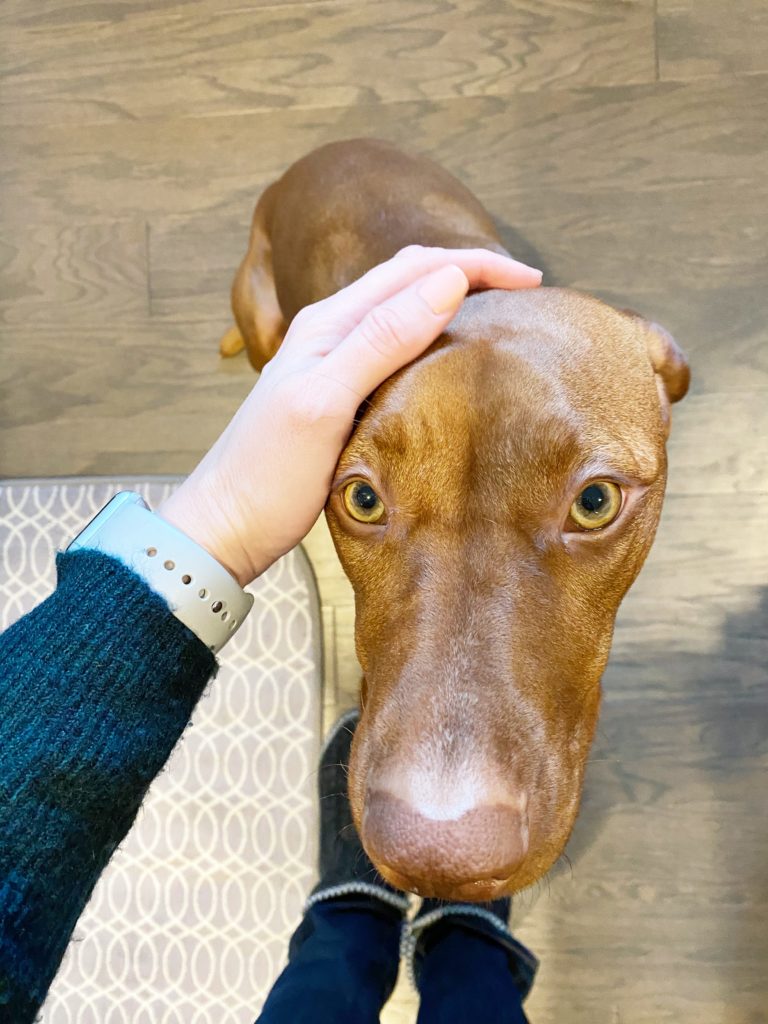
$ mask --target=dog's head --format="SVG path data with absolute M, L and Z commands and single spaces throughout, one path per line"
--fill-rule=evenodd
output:
M 364 846 L 381 875 L 398 887 L 443 898 L 485 900 L 523 888 L 543 875 L 562 852 L 575 820 L 617 608 L 648 553 L 659 518 L 665 484 L 669 405 L 686 394 L 688 366 L 671 336 L 646 320 L 575 292 L 547 288 L 522 292 L 489 291 L 469 297 L 443 337 L 425 355 L 377 390 L 341 458 L 326 512 L 339 556 L 356 593 L 356 645 L 364 674 L 361 718 L 352 751 L 348 793 Z

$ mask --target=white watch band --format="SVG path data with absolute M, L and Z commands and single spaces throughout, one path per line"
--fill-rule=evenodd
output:
M 184 533 L 150 510 L 140 495 L 130 492 L 121 492 L 112 499 L 71 543 L 66 550 L 96 549 L 117 558 L 138 574 L 159 594 L 164 597 L 174 615 L 182 622 L 213 652 L 217 653 L 235 633 L 250 610 L 254 600 L 216 559 Z

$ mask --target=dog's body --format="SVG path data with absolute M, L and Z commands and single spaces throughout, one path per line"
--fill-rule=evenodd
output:
M 411 243 L 460 248 L 483 247 L 506 254 L 489 215 L 469 190 L 435 163 L 404 154 L 387 143 L 375 140 L 358 140 L 327 145 L 294 164 L 281 179 L 264 190 L 254 214 L 248 251 L 239 269 L 232 288 L 232 306 L 238 328 L 225 338 L 223 354 L 232 354 L 245 344 L 251 364 L 259 370 L 278 348 L 287 325 L 301 308 L 337 291 Z
M 531 291 L 474 293 L 429 353 L 378 388 L 340 459 L 326 516 L 343 566 L 356 591 L 356 643 L 364 674 L 361 717 L 350 764 L 350 799 L 358 830 L 375 865 L 392 884 L 427 895 L 483 901 L 519 889 L 541 877 L 561 853 L 575 820 L 616 611 L 646 557 L 658 522 L 665 483 L 669 403 L 684 396 L 688 382 L 687 363 L 668 333 L 637 316 L 568 290 L 543 288 Z M 460 183 L 428 160 L 406 156 L 384 142 L 358 140 L 328 145 L 304 158 L 264 192 L 255 211 L 249 250 L 232 287 L 237 328 L 223 339 L 223 352 L 244 346 L 257 369 L 273 355 L 297 310 L 337 290 L 409 243 L 504 250 L 487 212 Z M 344 497 L 354 480 L 373 488 L 387 514 L 376 524 L 357 521 Z M 613 519 L 594 527 L 612 509 Z

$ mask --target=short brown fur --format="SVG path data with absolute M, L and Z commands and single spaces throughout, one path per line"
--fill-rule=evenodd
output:
M 598 714 L 601 676 L 609 653 L 616 610 L 647 556 L 658 523 L 665 484 L 669 404 L 686 394 L 689 368 L 669 333 L 633 314 L 564 288 L 532 291 L 474 293 L 430 352 L 377 389 L 340 460 L 326 514 L 339 556 L 356 592 L 356 646 L 363 670 L 362 713 L 350 764 L 350 802 L 364 844 L 379 871 L 397 886 L 440 897 L 484 900 L 528 886 L 548 870 L 565 846 L 577 812 L 584 770 Z M 467 189 L 434 163 L 370 139 L 326 145 L 299 161 L 262 195 L 254 215 L 250 246 L 233 286 L 234 316 L 251 362 L 258 369 L 274 354 L 292 317 L 304 306 L 325 297 L 408 244 L 504 249 L 489 215 Z M 568 509 L 581 488 L 596 478 L 620 483 L 625 502 L 615 524 L 589 534 L 571 528 Z M 388 509 L 385 524 L 369 527 L 351 519 L 341 498 L 345 482 L 358 476 L 370 482 Z

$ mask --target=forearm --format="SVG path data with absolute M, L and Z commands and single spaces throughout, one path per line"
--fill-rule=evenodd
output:
M 167 760 L 216 665 L 214 657 L 139 578 L 116 561 L 93 551 L 58 556 L 59 584 L 53 595 L 0 636 L 0 989 L 0 1020 L 6 1012 L 16 1024 L 32 1020 L 56 971 L 73 928 L 109 858 L 130 827 L 149 784 Z

